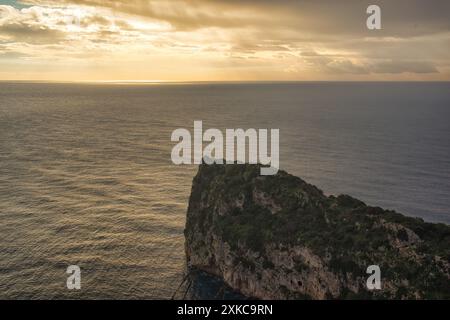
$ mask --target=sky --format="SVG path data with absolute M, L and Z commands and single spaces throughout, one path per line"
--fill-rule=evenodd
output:
M 450 81 L 450 1 L 444 0 L 276 0 L 20 0 L 0 0 L 0 80 L 99 81 L 347 81 Z M 366 9 L 372 3 L 381 8 L 381 30 L 369 30 L 366 25 Z

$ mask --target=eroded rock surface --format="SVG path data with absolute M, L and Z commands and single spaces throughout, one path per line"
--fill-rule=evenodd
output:
M 367 298 L 428 299 L 439 298 L 450 299 L 450 229 L 448 225 L 427 223 L 420 219 L 406 217 L 396 212 L 368 206 L 358 200 L 346 195 L 336 197 L 324 195 L 322 191 L 299 178 L 282 171 L 273 176 L 261 176 L 258 165 L 200 165 L 198 173 L 194 179 L 190 198 L 185 232 L 187 261 L 189 265 L 219 277 L 232 288 L 249 297 L 265 299 L 306 299 Z M 378 265 L 381 269 L 382 290 L 369 291 L 366 287 L 366 270 L 369 265 Z

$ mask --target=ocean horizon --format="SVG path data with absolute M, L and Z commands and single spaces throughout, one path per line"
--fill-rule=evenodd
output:
M 220 82 L 160 83 L 59 83 L 20 81 L 0 81 L 0 299 L 84 298 L 103 299 L 169 299 L 184 276 L 185 262 L 183 230 L 192 180 L 197 171 L 197 165 L 174 165 L 171 161 L 171 134 L 177 127 L 192 130 L 195 119 L 203 121 L 204 131 L 208 128 L 280 128 L 280 169 L 299 177 L 323 190 L 328 195 L 349 194 L 372 206 L 379 206 L 430 222 L 450 224 L 450 94 L 448 82 Z M 84 291 L 67 291 L 65 268 L 71 264 L 82 266 Z

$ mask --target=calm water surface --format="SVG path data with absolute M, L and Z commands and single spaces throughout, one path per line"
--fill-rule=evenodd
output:
M 0 298 L 169 298 L 181 279 L 184 266 L 183 231 L 188 198 L 196 166 L 172 166 L 170 134 L 174 129 L 182 127 L 192 128 L 194 120 L 203 120 L 203 128 L 280 128 L 281 167 L 319 187 L 329 194 L 349 193 L 371 205 L 378 205 L 429 221 L 450 223 L 450 83 L 329 83 L 132 85 L 111 85 L 16 83 L 0 82 Z M 77 263 L 82 269 L 82 291 L 71 292 L 65 288 L 66 266 Z

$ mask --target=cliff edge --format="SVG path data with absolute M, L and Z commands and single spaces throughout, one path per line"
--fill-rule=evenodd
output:
M 450 299 L 450 226 L 443 224 L 426 223 L 422 219 L 406 217 L 396 212 L 366 205 L 362 202 L 347 195 L 327 196 L 320 190 L 299 178 L 282 171 L 273 176 L 260 176 L 259 165 L 209 165 L 201 164 L 193 182 L 187 215 L 185 233 L 186 243 L 185 248 L 188 265 L 219 277 L 232 288 L 249 297 L 265 299 L 348 299 L 353 298 L 374 299 Z M 369 276 L 366 272 L 369 265 L 379 265 L 381 272 L 381 290 L 367 290 L 366 281 Z

